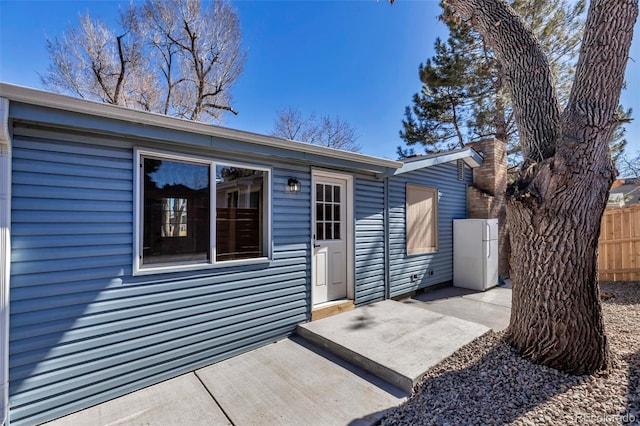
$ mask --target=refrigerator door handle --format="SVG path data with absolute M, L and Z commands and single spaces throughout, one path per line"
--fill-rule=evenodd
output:
M 486 221 L 485 224 L 486 230 L 486 234 L 485 234 L 487 250 L 486 249 L 488 259 L 491 258 L 491 246 L 490 242 L 491 234 L 491 229 L 490 225 L 488 221 Z

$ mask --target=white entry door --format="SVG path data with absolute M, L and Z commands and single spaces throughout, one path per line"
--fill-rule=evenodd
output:
M 316 175 L 314 180 L 313 197 L 313 266 L 312 299 L 314 305 L 329 301 L 347 298 L 348 294 L 348 252 L 350 233 L 350 229 L 348 225 L 350 208 L 348 201 L 348 179 L 321 175 Z

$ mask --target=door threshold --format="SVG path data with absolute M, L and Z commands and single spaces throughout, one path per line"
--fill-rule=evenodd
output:
M 349 299 L 339 299 L 314 305 L 312 309 L 311 317 L 311 321 L 322 319 L 328 317 L 352 310 L 355 308 L 354 301 Z

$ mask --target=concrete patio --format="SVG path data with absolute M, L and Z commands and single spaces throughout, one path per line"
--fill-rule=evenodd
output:
M 484 325 L 496 331 L 505 329 L 509 323 L 511 304 L 511 286 L 509 280 L 506 285 L 493 288 L 485 292 L 481 292 L 455 287 L 447 287 L 416 295 L 409 301 L 415 306 L 435 312 Z
M 321 320 L 299 325 L 297 332 L 300 336 L 406 391 L 410 392 L 421 377 L 431 368 L 463 346 L 492 329 L 499 330 L 506 328 L 509 320 L 511 300 L 511 290 L 509 286 L 492 288 L 484 293 L 455 287 L 446 287 L 423 293 L 399 301 L 387 300 L 364 306 L 355 310 Z
M 412 301 L 401 301 L 385 300 L 343 314 L 298 326 L 297 334 L 319 346 L 395 385 L 407 392 L 411 392 L 412 388 L 427 370 L 466 344 L 490 330 L 486 326 L 417 307 Z
M 398 405 L 408 397 L 412 386 L 429 369 L 467 343 L 493 328 L 500 329 L 508 324 L 511 293 L 510 288 L 495 288 L 483 293 L 447 287 L 398 301 L 388 300 L 299 326 L 299 336 L 292 337 L 70 415 L 46 424 L 55 426 L 104 425 L 289 425 L 367 425 L 375 423 L 389 409 Z

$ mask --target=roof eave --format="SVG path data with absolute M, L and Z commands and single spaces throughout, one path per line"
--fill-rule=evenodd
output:
M 470 168 L 477 168 L 482 164 L 483 160 L 482 156 L 471 147 L 451 152 L 445 152 L 438 155 L 431 156 L 427 158 L 410 161 L 405 162 L 402 167 L 401 167 L 395 171 L 394 175 L 399 175 L 420 169 L 429 167 L 458 160 L 463 160 Z
M 238 130 L 168 116 L 160 114 L 130 109 L 125 107 L 97 102 L 5 83 L 0 83 L 0 96 L 11 101 L 57 109 L 94 116 L 151 126 L 238 141 L 319 156 L 329 159 L 336 159 L 355 163 L 374 170 L 396 169 L 402 166 L 402 162 L 346 151 L 314 145 L 304 142 L 294 141 Z

